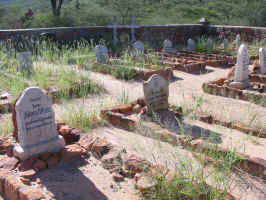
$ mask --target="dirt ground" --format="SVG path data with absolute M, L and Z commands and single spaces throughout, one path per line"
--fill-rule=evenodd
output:
M 43 182 L 44 188 L 47 192 L 53 193 L 56 199 L 74 200 L 75 199 L 85 200 L 94 199 L 110 199 L 114 200 L 121 199 L 139 199 L 131 179 L 119 184 L 115 183 L 108 171 L 104 170 L 97 159 L 92 157 L 87 160 L 71 163 L 71 165 L 62 164 L 54 169 L 44 171 L 40 175 Z M 194 107 L 199 103 L 199 110 L 206 111 L 221 119 L 240 122 L 247 125 L 266 129 L 266 108 L 244 101 L 211 95 L 202 92 L 201 86 L 205 82 L 226 76 L 230 69 L 207 67 L 209 72 L 204 74 L 190 74 L 178 71 L 174 71 L 175 78 L 170 84 L 169 102 L 174 105 L 186 107 Z M 180 148 L 129 132 L 120 129 L 103 127 L 90 131 L 90 134 L 94 134 L 105 137 L 113 143 L 124 147 L 129 151 L 135 152 L 154 163 L 158 162 L 168 166 L 176 167 L 177 160 L 187 158 L 195 161 L 195 168 L 197 168 L 197 163 L 190 153 Z M 100 96 L 89 96 L 85 101 L 82 99 L 74 99 L 68 102 L 61 104 L 55 104 L 53 107 L 56 114 L 56 118 L 60 119 L 66 109 L 80 107 L 83 103 L 86 110 L 98 110 L 119 103 L 123 102 L 123 100 L 133 101 L 140 97 L 143 97 L 143 92 L 142 83 L 131 81 L 127 82 L 118 80 L 111 76 L 92 72 L 87 74 L 95 81 L 103 85 L 108 92 Z M 218 133 L 222 139 L 221 146 L 233 149 L 237 149 L 242 152 L 265 159 L 266 139 L 261 139 L 246 135 L 238 131 L 229 129 L 215 125 L 208 125 L 198 121 L 188 121 L 187 123 Z M 242 200 L 262 200 L 266 199 L 266 184 L 246 175 L 245 179 L 247 183 L 235 188 L 233 192 Z M 10 114 L 0 115 L 0 126 L 4 126 L 11 118 Z M 235 180 L 239 180 L 244 177 L 239 177 Z M 238 176 L 234 174 L 231 176 Z

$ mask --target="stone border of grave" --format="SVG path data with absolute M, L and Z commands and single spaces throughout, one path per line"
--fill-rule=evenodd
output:
M 262 138 L 266 138 L 266 130 L 262 130 L 258 128 L 254 128 L 243 125 L 239 123 L 234 123 L 229 121 L 225 121 L 217 119 L 212 115 L 208 113 L 202 112 L 199 115 L 199 120 L 206 123 L 211 124 L 215 124 L 223 126 L 227 128 L 234 129 L 238 130 L 239 131 L 244 133 L 253 135 L 254 136 Z
M 251 82 L 255 82 L 259 83 L 266 84 L 266 75 L 262 74 L 250 74 L 249 77 L 249 81 Z
M 147 69 L 133 68 L 135 69 L 137 74 L 136 75 L 133 79 L 137 81 L 141 80 L 144 81 L 148 80 L 153 74 L 157 74 L 162 76 L 163 77 L 167 80 L 170 81 L 174 76 L 172 68 L 169 67 L 167 68 L 156 70 L 151 70 Z M 92 68 L 92 71 L 104 74 L 108 74 L 111 75 L 112 73 L 112 69 L 114 69 L 114 67 L 110 66 L 109 65 L 107 70 L 106 68 L 103 69 L 102 70 L 100 66 L 99 66 Z
M 146 104 L 143 98 L 141 98 L 129 104 L 120 105 L 107 109 L 101 111 L 101 116 L 114 126 L 120 128 L 130 131 L 136 130 L 137 126 L 137 119 L 131 118 L 130 115 L 133 114 L 138 114 L 143 115 L 147 113 L 147 109 Z M 203 140 L 199 139 L 195 140 L 189 136 L 182 136 L 172 133 L 166 129 L 162 129 L 162 130 L 155 133 L 154 138 L 157 138 L 162 141 L 175 145 L 180 144 L 184 147 L 188 147 L 194 152 L 198 152 L 199 150 L 208 151 L 215 151 L 219 153 L 231 153 L 230 150 L 219 147 L 213 145 L 209 145 L 208 143 Z M 264 171 L 266 167 L 266 160 L 259 158 L 255 157 L 251 157 L 248 155 L 238 153 L 239 158 L 241 158 L 241 161 L 239 161 L 238 166 L 243 170 L 254 175 L 258 176 L 262 174 L 266 180 L 266 175 Z M 177 107 L 169 105 L 169 109 L 174 111 L 177 117 L 182 117 L 182 107 Z M 179 110 L 177 112 L 174 110 Z
M 12 94 L 10 94 L 9 98 L 8 98 L 4 100 L 0 100 L 0 114 L 3 113 L 8 113 L 12 112 L 13 106 L 13 101 L 11 100 L 12 96 Z M 79 83 L 73 84 L 69 89 L 68 87 L 67 95 L 70 97 L 74 97 L 72 96 L 78 95 L 82 87 L 82 86 L 86 86 L 87 88 L 91 87 L 90 84 L 91 86 L 90 81 L 88 84 L 84 83 L 83 84 Z M 53 103 L 57 103 L 62 93 L 66 92 L 67 91 L 57 89 L 55 88 L 50 89 L 52 90 L 46 91 L 46 94 L 52 98 Z M 98 87 L 100 88 L 99 84 Z
M 227 85 L 225 85 L 225 82 L 228 81 L 226 78 L 221 78 L 216 80 L 205 83 L 203 83 L 202 88 L 204 92 L 210 94 L 225 97 L 242 100 L 247 101 L 266 107 L 266 93 L 259 93 L 255 91 L 243 90 L 235 88 L 230 87 Z
M 70 127 L 64 123 L 58 121 L 57 128 L 59 132 L 64 138 L 68 145 L 59 153 L 46 153 L 34 158 L 29 159 L 22 162 L 8 154 L 10 147 L 12 147 L 12 137 L 11 135 L 5 138 L 0 138 L 0 149 L 9 156 L 1 167 L 5 169 L 0 172 L 0 194 L 4 194 L 7 199 L 25 200 L 40 199 L 48 197 L 41 190 L 31 185 L 31 181 L 39 182 L 37 175 L 40 171 L 56 167 L 61 161 L 66 162 L 76 159 L 83 159 L 92 155 L 101 161 L 103 168 L 107 170 L 112 174 L 113 178 L 116 182 L 124 181 L 124 178 L 131 178 L 134 180 L 136 188 L 143 194 L 153 189 L 156 185 L 155 181 L 151 181 L 150 177 L 165 177 L 168 184 L 179 175 L 177 173 L 161 165 L 154 165 L 150 162 L 134 154 L 130 154 L 120 147 L 114 145 L 105 139 L 100 137 L 86 134 L 78 129 Z M 235 200 L 236 198 L 230 194 L 227 194 L 226 200 Z M 19 173 L 11 173 L 15 168 L 21 172 Z M 212 186 L 205 183 L 207 188 L 214 189 Z M 2 142 L 11 144 L 3 146 Z

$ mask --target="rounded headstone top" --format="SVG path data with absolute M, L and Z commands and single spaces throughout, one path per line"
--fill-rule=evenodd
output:
M 200 19 L 199 22 L 200 24 L 207 25 L 210 23 L 207 18 L 204 18 L 204 17 Z
M 163 46 L 165 48 L 172 48 L 173 45 L 171 41 L 167 39 L 165 41 L 164 39 Z

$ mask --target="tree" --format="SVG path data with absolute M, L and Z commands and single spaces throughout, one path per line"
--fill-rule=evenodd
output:
M 61 8 L 64 1 L 65 0 L 51 0 L 51 4 L 54 17 L 55 16 L 60 16 L 61 12 Z

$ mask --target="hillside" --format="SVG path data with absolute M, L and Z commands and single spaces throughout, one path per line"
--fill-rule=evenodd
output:
M 42 27 L 67 26 L 105 25 L 112 23 L 113 15 L 117 15 L 119 24 L 126 24 L 130 23 L 131 16 L 135 16 L 137 24 L 143 25 L 162 24 L 197 23 L 198 19 L 202 17 L 207 17 L 212 23 L 217 24 L 245 25 L 256 26 L 266 26 L 266 0 L 233 0 L 171 0 L 85 0 L 65 0 L 60 11 L 60 16 L 54 16 L 50 1 L 22 0 L 0 0 L 0 29 L 19 28 Z M 25 14 L 30 7 L 34 13 L 34 17 L 30 19 L 25 19 Z

